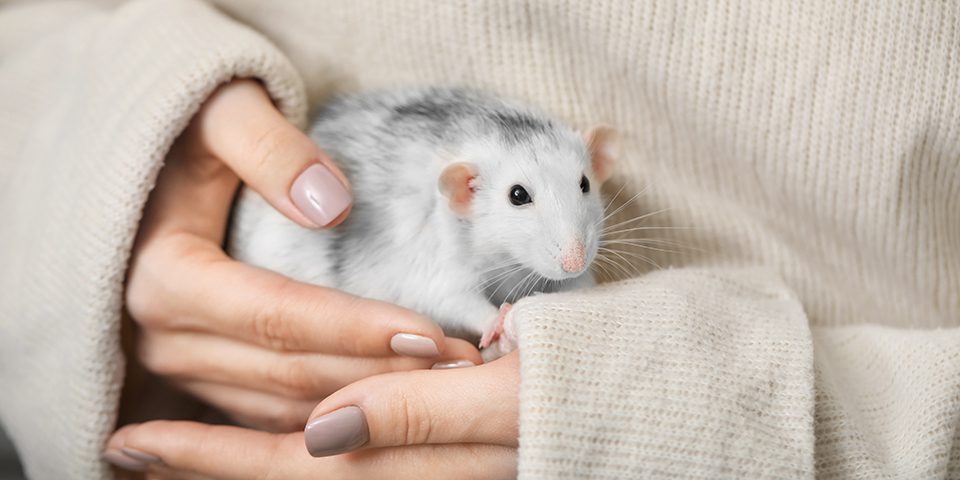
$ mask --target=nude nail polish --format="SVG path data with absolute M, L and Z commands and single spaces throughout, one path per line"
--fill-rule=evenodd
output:
M 439 362 L 434 364 L 430 369 L 451 369 L 471 367 L 475 366 L 475 364 L 468 360 L 458 360 L 454 361 Z
M 131 448 L 125 447 L 121 449 L 122 453 L 130 457 L 147 464 L 160 463 L 161 459 L 159 457 Z
M 106 461 L 116 466 L 126 470 L 141 472 L 147 470 L 147 464 L 141 461 L 126 455 L 121 450 L 111 449 L 106 451 L 102 454 L 102 458 Z
M 439 355 L 439 349 L 433 340 L 427 337 L 413 334 L 401 333 L 395 335 L 391 338 L 390 345 L 391 349 L 396 353 L 400 355 L 429 358 Z
M 289 192 L 291 200 L 303 215 L 319 226 L 326 226 L 347 209 L 352 202 L 352 197 L 340 181 L 330 170 L 320 163 L 316 163 L 305 169 L 293 183 Z
M 365 444 L 369 439 L 369 430 L 365 415 L 359 407 L 353 406 L 347 406 L 312 420 L 304 429 L 304 439 L 307 450 L 313 457 L 323 457 L 346 452 L 357 448 Z

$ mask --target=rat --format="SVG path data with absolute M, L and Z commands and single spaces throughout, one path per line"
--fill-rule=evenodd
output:
M 375 91 L 338 97 L 317 113 L 308 134 L 342 170 L 352 184 L 354 202 L 346 221 L 331 230 L 308 230 L 281 216 L 251 189 L 242 188 L 236 203 L 227 250 L 235 259 L 287 275 L 293 279 L 397 304 L 428 316 L 450 335 L 479 341 L 485 361 L 501 356 L 516 348 L 516 334 L 510 313 L 512 304 L 529 294 L 554 292 L 595 285 L 589 268 L 598 251 L 604 211 L 599 188 L 609 178 L 619 152 L 619 136 L 612 128 L 599 125 L 579 132 L 530 108 L 487 94 L 466 89 L 433 87 Z

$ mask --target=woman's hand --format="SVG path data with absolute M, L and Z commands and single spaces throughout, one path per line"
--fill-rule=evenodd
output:
M 420 479 L 424 478 L 491 479 L 515 478 L 518 430 L 519 355 L 515 352 L 483 366 L 439 371 L 431 370 L 391 373 L 365 379 L 348 386 L 329 397 L 317 406 L 304 433 L 272 434 L 232 427 L 185 422 L 159 421 L 127 426 L 115 433 L 108 443 L 105 457 L 124 469 L 146 471 L 151 478 L 187 478 L 200 477 L 251 479 L 255 478 Z
M 146 368 L 247 425 L 290 432 L 301 428 L 317 400 L 356 380 L 385 372 L 432 367 L 436 362 L 480 361 L 477 350 L 464 341 L 445 338 L 440 328 L 422 316 L 399 307 L 293 281 L 282 276 L 233 261 L 225 255 L 222 246 L 231 203 L 241 179 L 290 219 L 306 227 L 334 226 L 347 216 L 351 200 L 347 179 L 314 143 L 278 113 L 260 83 L 252 80 L 237 80 L 220 88 L 201 109 L 172 148 L 149 201 L 133 253 L 126 291 L 126 307 L 137 325 L 136 354 Z

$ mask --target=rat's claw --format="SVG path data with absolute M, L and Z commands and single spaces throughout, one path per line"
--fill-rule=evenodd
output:
M 488 347 L 499 339 L 503 331 L 503 315 L 498 315 L 497 321 L 492 326 L 492 328 L 484 333 L 479 344 L 479 348 L 483 349 Z
M 488 348 L 491 344 L 499 339 L 499 333 L 495 330 L 491 330 L 486 332 L 485 332 L 480 341 L 479 346 L 480 349 L 484 349 Z
M 479 346 L 481 348 L 487 348 L 494 342 L 498 340 L 503 333 L 504 329 L 504 321 L 508 312 L 512 309 L 512 305 L 508 303 L 503 303 L 500 308 L 497 317 L 491 326 L 491 329 L 485 332 L 482 337 Z

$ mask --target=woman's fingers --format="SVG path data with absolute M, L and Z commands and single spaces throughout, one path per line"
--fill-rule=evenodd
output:
M 111 461 L 119 455 L 128 460 L 123 468 L 137 467 L 163 475 L 193 475 L 237 479 L 274 478 L 399 479 L 446 478 L 469 479 L 507 479 L 516 477 L 516 452 L 514 448 L 490 445 L 428 445 L 370 450 L 335 457 L 313 458 L 303 449 L 303 433 L 273 434 L 226 426 L 215 426 L 189 422 L 156 421 L 122 428 L 108 441 L 106 458 Z
M 306 227 L 334 226 L 346 217 L 352 198 L 345 187 L 348 183 L 344 176 L 308 137 L 287 121 L 275 108 L 260 84 L 252 80 L 238 80 L 222 86 L 205 104 L 173 146 L 150 199 L 143 223 L 145 227 L 138 235 L 138 250 L 147 248 L 151 241 L 176 231 L 194 234 L 221 245 L 234 195 L 241 179 L 287 217 Z
M 354 357 L 295 352 L 278 352 L 220 336 L 194 332 L 166 331 L 144 331 L 137 345 L 138 358 L 150 371 L 163 377 L 191 381 L 207 381 L 251 389 L 296 400 L 313 400 L 307 413 L 314 407 L 316 402 L 346 385 L 363 378 L 389 372 L 431 368 L 435 364 L 445 365 L 460 362 L 481 363 L 478 352 L 471 344 L 462 340 L 445 338 L 446 348 L 441 356 L 431 359 L 407 357 Z
M 187 382 L 175 382 L 177 387 L 210 405 L 218 409 L 240 425 L 272 432 L 292 432 L 302 430 L 311 411 L 316 405 L 315 401 L 296 400 L 242 388 L 202 381 L 189 381 Z
M 205 104 L 197 116 L 198 121 L 191 128 L 190 135 L 194 135 L 207 150 L 227 164 L 250 187 L 261 195 L 276 209 L 292 220 L 304 226 L 314 228 L 335 225 L 344 219 L 352 202 L 348 181 L 341 171 L 306 135 L 285 119 L 275 107 L 261 84 L 253 80 L 236 80 L 218 89 Z
M 388 374 L 368 378 L 350 385 L 327 398 L 317 406 L 305 430 L 306 445 L 311 454 L 318 457 L 338 454 L 361 447 L 373 448 L 406 445 L 452 443 L 480 443 L 516 446 L 518 435 L 518 408 L 519 360 L 515 352 L 499 360 L 482 366 L 444 371 L 416 371 Z
M 301 446 L 299 455 L 294 447 L 297 437 L 302 437 L 301 433 L 285 434 L 276 434 L 254 431 L 238 427 L 222 426 L 180 421 L 153 421 L 142 424 L 128 425 L 115 432 L 108 442 L 104 454 L 104 459 L 121 468 L 128 470 L 169 470 L 209 475 L 218 478 L 266 478 L 277 463 L 285 461 L 304 461 L 300 457 L 309 457 Z
M 203 331 L 227 336 L 276 350 L 317 352 L 331 354 L 359 356 L 375 356 L 400 355 L 430 358 L 438 357 L 445 350 L 444 335 L 440 327 L 417 313 L 389 303 L 357 297 L 337 290 L 300 283 L 278 274 L 231 260 L 213 244 L 192 235 L 171 235 L 155 246 L 151 256 L 139 259 L 135 267 L 137 276 L 128 282 L 127 306 L 133 317 L 146 327 Z

